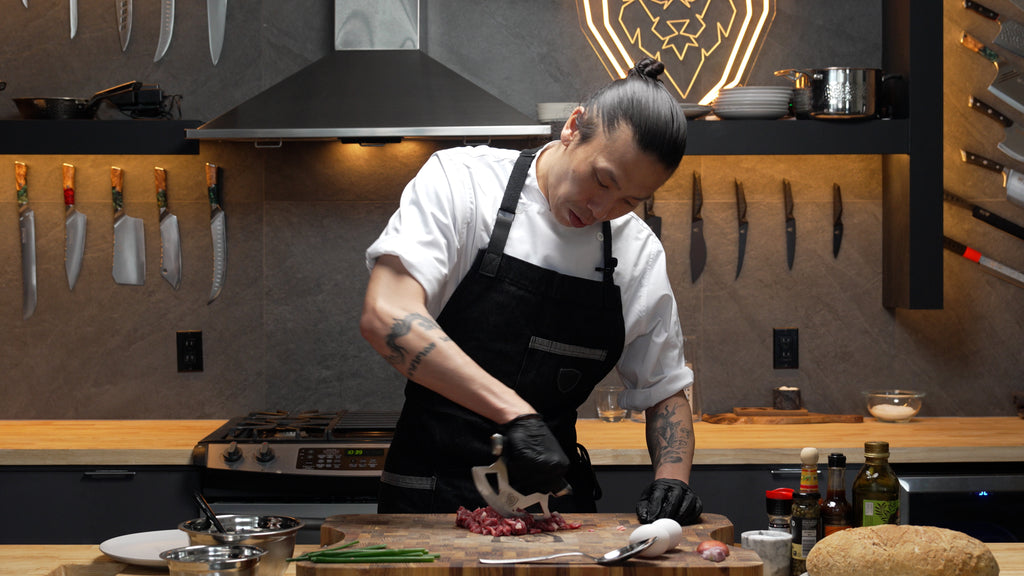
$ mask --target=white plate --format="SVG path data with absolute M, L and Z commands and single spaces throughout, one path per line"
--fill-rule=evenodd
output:
M 130 534 L 117 537 L 105 541 L 98 546 L 102 552 L 113 559 L 130 564 L 145 566 L 166 566 L 167 562 L 159 557 L 160 552 L 189 545 L 188 533 L 175 529 Z
M 704 105 L 684 103 L 679 103 L 684 115 L 688 119 L 694 119 L 702 117 L 706 115 L 712 111 L 712 107 Z
M 715 113 L 719 118 L 726 119 L 777 119 L 786 115 L 788 111 L 772 110 L 722 110 L 716 109 Z

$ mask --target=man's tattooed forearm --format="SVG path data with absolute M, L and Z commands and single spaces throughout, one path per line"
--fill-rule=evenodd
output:
M 405 361 L 408 351 L 397 342 L 400 338 L 407 335 L 411 332 L 413 325 L 418 325 L 426 331 L 441 330 L 434 319 L 418 313 L 412 313 L 401 319 L 395 318 L 390 330 L 385 337 L 385 343 L 392 353 L 386 357 L 388 362 L 394 365 L 400 365 Z M 437 345 L 432 343 L 423 350 L 416 354 L 410 366 L 410 374 L 415 371 L 421 360 Z M 442 333 L 440 341 L 451 341 L 448 337 Z
M 436 348 L 436 343 L 432 342 L 416 355 L 410 363 L 407 373 L 408 378 L 412 379 L 423 358 L 425 357 Z
M 657 440 L 651 448 L 651 459 L 655 467 L 661 464 L 678 463 L 683 461 L 684 451 L 692 440 L 689 430 L 683 427 L 677 414 L 678 408 L 666 406 L 657 411 L 654 417 L 654 432 Z M 692 417 L 687 412 L 683 417 Z

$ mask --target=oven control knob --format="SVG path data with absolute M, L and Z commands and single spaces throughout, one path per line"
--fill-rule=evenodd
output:
M 224 451 L 222 456 L 225 461 L 229 463 L 236 462 L 242 459 L 243 454 L 236 442 L 231 442 L 226 450 Z
M 276 456 L 273 450 L 267 442 L 263 442 L 257 451 L 255 457 L 258 462 L 265 463 L 273 461 Z

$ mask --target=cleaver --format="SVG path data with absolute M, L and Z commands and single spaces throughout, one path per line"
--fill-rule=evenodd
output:
M 124 209 L 123 192 L 123 171 L 117 167 L 111 167 L 111 175 L 112 197 L 114 212 L 114 226 L 113 265 L 112 272 L 115 282 L 119 284 L 132 285 L 143 285 L 145 277 L 145 248 L 144 225 L 141 219 L 127 216 Z
M 1000 31 L 994 41 L 998 45 L 1008 49 L 1018 55 L 1024 56 L 1024 25 L 1016 21 L 1006 19 L 1001 17 L 1000 14 L 981 4 L 972 0 L 963 0 L 963 4 L 964 8 L 973 11 L 982 16 L 991 20 L 996 21 L 1000 24 Z
M 63 191 L 65 207 L 65 266 L 69 289 L 73 291 L 81 270 L 83 259 L 86 235 L 87 217 L 75 208 L 75 166 L 65 163 L 62 168 Z
M 167 177 L 166 170 L 155 166 L 154 171 L 157 202 L 159 210 L 159 217 L 161 237 L 161 276 L 176 290 L 180 287 L 182 278 L 180 235 L 177 217 L 169 210 L 167 202 Z
M 1024 131 L 1018 126 L 1014 126 L 1014 121 L 993 107 L 972 95 L 969 100 L 969 107 L 1004 126 L 1004 139 L 997 145 L 1000 150 L 1012 158 L 1019 161 L 1024 162 Z
M 998 73 L 995 80 L 989 85 L 988 90 L 1020 112 L 1024 112 L 1024 82 L 1021 77 L 1021 73 L 1008 62 L 1000 57 L 996 52 L 988 48 L 976 38 L 964 31 L 961 37 L 961 44 L 967 48 L 983 56 L 996 66 Z

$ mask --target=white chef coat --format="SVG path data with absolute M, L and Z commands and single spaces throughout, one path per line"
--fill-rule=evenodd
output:
M 465 275 L 469 272 L 479 251 L 486 248 L 507 183 L 519 151 L 480 146 L 446 149 L 433 154 L 403 192 L 399 206 L 381 235 L 365 252 L 369 270 L 381 254 L 395 255 L 427 292 L 427 310 L 436 318 Z M 693 384 L 693 372 L 685 365 L 682 334 L 675 299 L 668 279 L 663 245 L 638 216 L 632 212 L 611 221 L 613 255 L 618 261 L 613 280 L 620 287 L 625 325 L 625 347 L 616 368 L 626 388 L 619 399 L 626 409 L 643 410 Z M 600 281 L 603 274 L 595 269 L 603 264 L 602 227 L 599 222 L 581 229 L 557 223 L 536 181 L 536 157 L 528 173 L 504 253 L 558 273 Z

